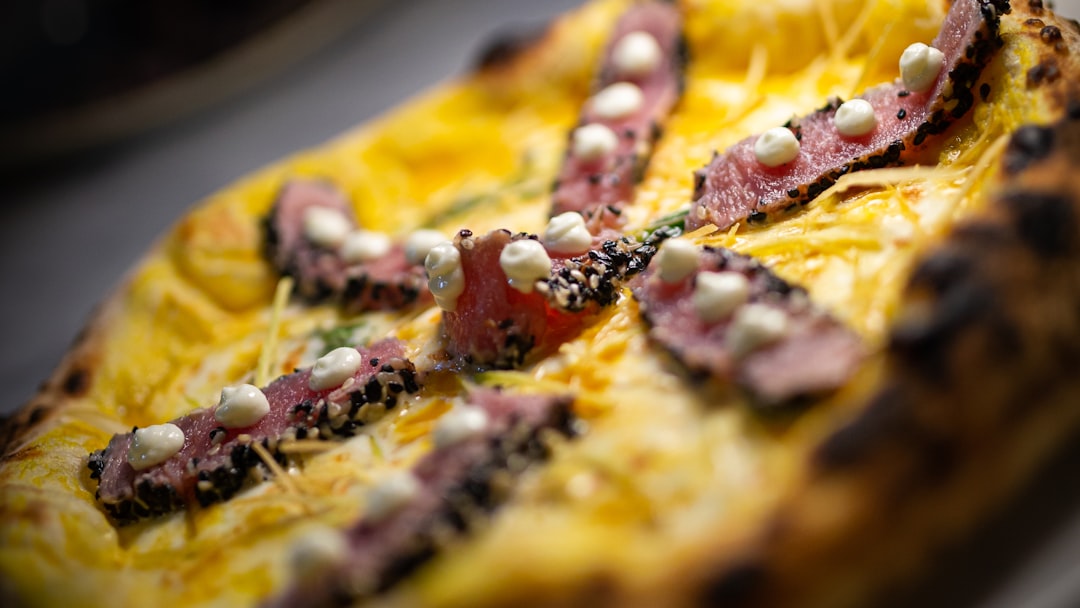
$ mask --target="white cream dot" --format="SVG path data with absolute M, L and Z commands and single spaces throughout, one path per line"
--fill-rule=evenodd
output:
M 133 434 L 133 440 L 127 458 L 130 465 L 138 471 L 163 463 L 180 451 L 185 443 L 185 435 L 179 427 L 171 423 L 158 424 L 135 430 Z
M 451 241 L 444 241 L 431 248 L 425 259 L 425 268 L 428 278 L 429 288 L 437 304 L 442 310 L 452 312 L 456 310 L 456 301 L 459 295 L 464 291 L 465 283 L 464 273 L 461 267 L 461 254 Z
M 270 407 L 267 397 L 258 387 L 250 384 L 241 384 L 236 386 L 225 387 L 222 391 L 220 401 L 214 412 L 215 419 L 227 428 L 240 428 L 250 426 L 256 423 L 269 413 Z
M 834 116 L 834 124 L 837 130 L 842 136 L 855 137 L 866 135 L 875 129 L 877 122 L 873 107 L 868 101 L 861 99 L 853 99 L 843 103 L 837 110 Z
M 391 238 L 385 233 L 363 230 L 355 230 L 348 234 L 341 245 L 339 253 L 346 262 L 352 264 L 364 263 L 378 259 L 388 254 L 393 245 Z
M 760 347 L 776 341 L 783 337 L 789 330 L 789 319 L 787 313 L 780 309 L 765 304 L 751 303 L 743 306 L 737 310 L 726 337 L 726 344 L 735 357 L 741 357 Z
M 924 92 L 933 87 L 944 64 L 944 55 L 940 50 L 922 43 L 913 43 L 903 51 L 899 63 L 902 82 L 907 89 L 916 92 Z
M 421 486 L 416 477 L 410 471 L 397 471 L 384 478 L 371 488 L 367 494 L 367 502 L 365 506 L 365 516 L 372 521 L 379 521 L 392 514 L 406 504 L 419 493 Z
M 361 356 L 355 348 L 349 347 L 340 347 L 332 350 L 325 355 L 317 359 L 312 369 L 309 381 L 309 386 L 312 390 L 319 391 L 337 387 L 359 371 L 363 363 Z
M 292 568 L 300 579 L 306 579 L 311 578 L 341 562 L 346 558 L 348 551 L 347 543 L 343 533 L 327 526 L 319 525 L 310 529 L 293 544 L 290 550 L 289 561 Z
M 644 102 L 644 96 L 640 88 L 636 84 L 625 82 L 620 82 L 609 85 L 593 97 L 591 106 L 594 113 L 602 119 L 614 120 L 623 118 L 640 110 Z
M 652 72 L 659 66 L 662 59 L 662 50 L 656 39 L 647 32 L 636 31 L 627 34 L 618 41 L 612 51 L 612 62 L 618 74 L 631 77 L 647 75 Z
M 617 150 L 618 142 L 618 136 L 608 127 L 599 123 L 593 123 L 574 129 L 572 136 L 572 155 L 584 161 L 594 161 L 609 155 Z
M 799 156 L 800 146 L 798 140 L 792 131 L 785 127 L 775 127 L 764 132 L 755 140 L 754 149 L 755 157 L 760 163 L 768 167 L 778 167 L 794 160 Z
M 572 255 L 587 252 L 591 247 L 593 238 L 587 227 L 583 216 L 579 213 L 570 211 L 560 214 L 550 219 L 544 233 L 544 245 L 553 252 Z
M 499 260 L 500 266 L 507 277 L 511 287 L 523 293 L 532 293 L 535 281 L 549 278 L 551 273 L 551 260 L 542 244 L 535 240 L 529 239 L 521 239 L 510 243 L 502 250 Z
M 441 417 L 436 424 L 432 435 L 436 448 L 444 448 L 461 442 L 482 433 L 487 429 L 489 421 L 486 412 L 478 407 L 468 406 L 456 406 Z
M 320 246 L 331 248 L 336 248 L 340 246 L 351 229 L 351 223 L 344 213 L 336 209 L 322 206 L 311 206 L 304 211 L 302 221 L 304 234 L 307 239 Z
M 675 283 L 683 280 L 697 269 L 700 257 L 700 250 L 696 245 L 684 239 L 674 239 L 666 242 L 662 245 L 656 259 L 661 280 L 667 283 Z
M 714 322 L 728 317 L 749 299 L 750 285 L 748 280 L 742 273 L 726 271 L 727 272 L 702 272 L 697 275 L 692 301 L 699 317 L 706 322 Z

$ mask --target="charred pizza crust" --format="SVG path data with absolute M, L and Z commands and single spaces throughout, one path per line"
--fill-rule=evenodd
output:
M 1069 74 L 1079 73 L 1080 25 L 1048 12 L 1039 0 L 1020 0 L 1008 18 L 1010 46 L 1030 54 L 1019 77 L 1046 124 L 1022 126 L 1011 135 L 985 193 L 991 204 L 975 217 L 958 224 L 917 263 L 905 290 L 902 307 L 870 382 L 852 389 L 860 405 L 807 454 L 806 472 L 759 527 L 734 543 L 698 546 L 677 556 L 677 566 L 645 578 L 648 584 L 629 589 L 603 577 L 557 588 L 533 583 L 476 603 L 482 605 L 791 605 L 849 605 L 863 600 L 885 583 L 915 571 L 932 549 L 964 532 L 973 514 L 984 514 L 1022 480 L 1080 424 L 1080 382 L 1073 373 L 1080 354 L 1080 183 L 1071 170 L 1080 160 L 1080 90 Z M 44 457 L 32 442 L 69 408 L 86 406 L 83 399 L 95 381 L 110 336 L 124 321 L 127 294 L 121 291 L 101 307 L 39 394 L 0 429 L 2 466 L 9 468 Z M 515 80 L 558 53 L 567 43 L 555 31 L 527 45 L 505 44 L 486 56 L 475 79 L 495 89 L 520 84 Z M 254 291 L 264 298 L 270 291 L 271 276 L 250 276 Z M 152 259 L 173 254 L 168 248 L 191 243 L 164 242 L 149 254 Z M 6 574 L 0 578 L 0 597 L 16 594 Z M 218 302 L 241 309 L 247 303 L 225 297 Z M 865 551 L 865 538 L 874 538 L 874 551 Z M 384 601 L 409 600 L 408 594 Z

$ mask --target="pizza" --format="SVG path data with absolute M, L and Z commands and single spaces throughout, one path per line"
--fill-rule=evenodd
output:
M 918 573 L 945 543 L 961 539 L 1068 438 L 1080 421 L 1075 363 L 1080 359 L 1080 186 L 1072 169 L 1080 160 L 1080 93 L 1075 88 L 1080 29 L 1036 0 L 872 1 L 594 0 L 529 39 L 499 39 L 470 72 L 333 141 L 248 176 L 196 206 L 159 241 L 91 320 L 39 394 L 3 425 L 0 440 L 0 594 L 6 605 L 340 605 L 413 606 L 590 605 L 843 606 L 870 603 L 889 585 Z

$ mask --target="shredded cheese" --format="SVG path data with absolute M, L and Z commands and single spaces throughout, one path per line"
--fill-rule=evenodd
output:
M 273 457 L 261 443 L 254 441 L 248 445 L 259 457 L 272 474 L 274 481 L 279 484 L 284 492 L 291 494 L 300 494 L 300 491 L 287 472 L 275 461 Z
M 260 353 L 256 370 L 255 385 L 261 387 L 266 386 L 270 376 L 270 368 L 275 355 L 280 327 L 282 312 L 287 304 L 289 296 L 293 288 L 293 281 L 291 277 L 285 276 L 278 281 L 274 294 L 269 325 L 267 331 L 267 335 Z

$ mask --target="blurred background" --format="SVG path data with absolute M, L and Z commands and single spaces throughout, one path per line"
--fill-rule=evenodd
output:
M 500 32 L 533 30 L 581 0 L 5 0 L 0 7 L 0 297 L 0 415 L 11 412 L 30 397 L 55 365 L 92 310 L 163 231 L 193 203 L 248 172 L 302 148 L 317 145 L 349 127 L 373 117 L 440 80 L 465 71 L 488 40 Z M 929 580 L 891 596 L 888 606 L 1080 607 L 1080 484 L 1063 484 L 1080 467 L 1080 445 L 1070 449 L 971 542 L 948 552 Z M 1056 2 L 1067 16 L 1080 17 L 1080 0 Z

